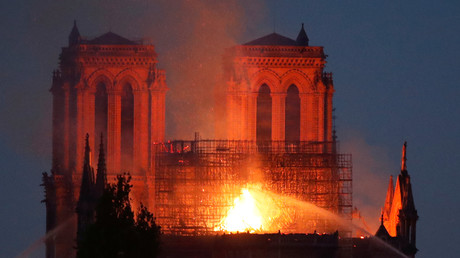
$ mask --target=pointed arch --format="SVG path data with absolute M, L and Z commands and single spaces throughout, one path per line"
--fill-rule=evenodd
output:
M 299 70 L 295 69 L 291 69 L 285 73 L 281 76 L 281 92 L 287 92 L 288 88 L 293 84 L 294 84 L 298 87 L 299 93 L 309 93 L 314 92 L 317 90 L 316 88 L 310 79 L 306 74 Z
M 142 80 L 139 74 L 132 69 L 131 68 L 127 68 L 118 73 L 115 77 L 114 80 L 116 83 L 115 87 L 119 90 L 121 91 L 126 83 L 129 83 L 134 91 L 136 91 L 141 90 L 145 88 L 145 85 L 139 83 L 146 80 Z
M 251 76 L 250 81 L 250 91 L 256 93 L 258 93 L 261 86 L 266 84 L 269 88 L 271 92 L 278 92 L 280 87 L 280 78 L 277 73 L 269 69 L 261 69 Z
M 91 91 L 95 92 L 96 90 L 97 85 L 101 82 L 105 84 L 106 88 L 106 90 L 109 90 L 113 88 L 114 80 L 115 76 L 109 71 L 106 69 L 98 69 L 89 75 L 86 79 L 86 85 Z

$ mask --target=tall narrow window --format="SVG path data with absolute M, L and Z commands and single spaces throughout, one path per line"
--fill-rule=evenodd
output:
M 294 85 L 291 85 L 288 89 L 285 104 L 285 141 L 289 144 L 296 144 L 300 139 L 300 101 L 298 88 Z
M 105 143 L 104 149 L 107 150 L 107 139 L 108 109 L 108 99 L 106 87 L 105 83 L 99 83 L 96 88 L 95 99 L 95 130 L 94 135 L 95 143 L 98 144 L 99 142 L 101 133 L 103 134 L 104 140 L 104 145 Z M 99 152 L 99 145 L 93 147 L 95 152 Z M 99 155 L 99 153 L 96 154 Z
M 133 166 L 133 140 L 134 118 L 134 100 L 132 88 L 130 84 L 125 84 L 122 89 L 121 104 L 121 166 L 123 170 L 128 172 L 132 172 Z
M 257 100 L 256 135 L 257 144 L 260 146 L 267 146 L 271 140 L 272 128 L 272 100 L 270 94 L 270 88 L 264 83 L 259 89 Z

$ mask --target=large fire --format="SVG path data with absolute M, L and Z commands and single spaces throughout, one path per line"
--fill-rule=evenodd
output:
M 263 230 L 263 217 L 261 213 L 256 204 L 256 201 L 249 191 L 248 189 L 242 189 L 242 194 L 234 200 L 234 206 L 230 208 L 226 217 L 222 221 L 220 226 L 215 229 L 221 231 L 234 232 L 238 232 L 250 231 L 251 233 Z
M 272 233 L 280 231 L 287 233 L 298 232 L 312 232 L 319 229 L 323 232 L 334 232 L 339 224 L 345 225 L 349 223 L 335 214 L 306 201 L 301 201 L 291 197 L 279 195 L 265 189 L 260 185 L 249 184 L 242 187 L 240 191 L 240 195 L 233 200 L 233 204 L 228 210 L 224 216 L 213 230 L 230 233 L 244 232 L 257 233 Z
M 255 189 L 243 188 L 240 195 L 234 200 L 234 204 L 228 211 L 226 216 L 221 221 L 219 225 L 215 227 L 215 231 L 234 232 L 249 232 L 253 233 L 258 232 L 264 232 L 275 231 L 273 223 L 276 219 L 280 217 L 281 211 L 280 207 L 276 204 L 272 198 L 267 195 L 260 192 Z

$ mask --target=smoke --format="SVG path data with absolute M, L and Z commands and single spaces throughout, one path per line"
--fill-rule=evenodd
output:
M 185 0 L 169 1 L 165 0 L 149 1 L 132 1 L 129 10 L 123 7 L 126 3 L 117 1 L 106 3 L 109 7 L 109 11 L 103 10 L 108 19 L 102 23 L 108 23 L 113 30 L 123 36 L 134 38 L 148 37 L 155 46 L 158 54 L 159 68 L 166 70 L 166 79 L 169 90 L 166 96 L 166 138 L 187 139 L 192 138 L 194 132 L 199 132 L 205 138 L 213 138 L 216 115 L 215 108 L 216 97 L 223 100 L 224 84 L 220 82 L 222 69 L 222 56 L 226 48 L 242 43 L 241 39 L 248 26 L 253 27 L 263 19 L 265 11 L 263 4 L 259 1 L 252 1 L 248 3 L 241 0 L 218 1 L 210 0 L 201 0 L 193 1 Z M 127 15 L 130 19 L 124 19 Z
M 160 65 L 167 70 L 167 82 L 170 89 L 167 96 L 167 137 L 190 138 L 195 131 L 200 132 L 203 138 L 213 138 L 215 121 L 215 97 L 222 98 L 224 86 L 220 80 L 222 71 L 222 56 L 226 48 L 242 43 L 238 41 L 245 29 L 245 25 L 249 20 L 241 3 L 235 0 L 227 1 L 176 1 L 173 15 L 166 15 L 174 18 L 169 20 L 164 30 L 156 35 L 163 35 L 172 34 L 173 39 L 168 40 L 167 44 L 173 44 L 165 51 L 160 51 Z M 159 46 L 163 46 L 165 42 L 158 38 Z M 169 5 L 164 7 L 167 12 L 171 10 Z
M 215 104 L 217 100 L 221 104 L 225 100 L 224 95 L 225 85 L 221 82 L 222 64 L 222 56 L 226 48 L 242 43 L 241 38 L 248 28 L 263 20 L 265 11 L 264 5 L 259 1 L 246 2 L 241 0 L 218 1 L 210 0 L 181 0 L 175 1 L 160 0 L 156 1 L 137 1 L 133 4 L 136 10 L 146 8 L 143 12 L 139 13 L 140 18 L 134 18 L 126 32 L 127 36 L 150 37 L 157 50 L 160 68 L 166 70 L 166 78 L 169 90 L 166 96 L 166 138 L 190 139 L 194 132 L 200 132 L 203 138 L 214 138 L 215 119 L 223 119 L 216 116 Z M 109 15 L 113 18 L 113 14 L 125 9 L 113 7 Z M 126 24 L 120 24 L 122 29 L 126 29 Z M 133 35 L 132 31 L 136 31 L 137 35 Z M 119 23 L 115 20 L 109 23 Z M 114 6 L 111 1 L 110 6 Z
M 222 90 L 223 85 L 218 83 L 222 67 L 221 63 L 222 55 L 226 48 L 242 43 L 243 34 L 253 30 L 263 19 L 266 9 L 260 0 L 247 3 L 241 0 L 219 1 L 207 0 L 187 1 L 147 0 L 123 1 L 119 0 L 81 1 L 58 1 L 45 0 L 38 2 L 32 2 L 21 7 L 26 14 L 24 20 L 11 15 L 5 23 L 16 24 L 15 31 L 5 31 L 6 38 L 4 43 L 10 51 L 3 56 L 5 61 L 1 71 L 3 76 L 0 105 L 4 120 L 8 121 L 0 130 L 9 146 L 13 147 L 22 153 L 43 158 L 50 158 L 51 150 L 51 95 L 48 91 L 51 86 L 51 72 L 58 67 L 58 57 L 61 47 L 67 46 L 67 39 L 75 18 L 81 34 L 89 38 L 95 37 L 111 31 L 130 39 L 148 38 L 155 45 L 159 61 L 159 67 L 166 70 L 166 78 L 169 89 L 166 102 L 166 138 L 192 138 L 194 132 L 198 131 L 206 138 L 213 138 L 215 113 L 214 106 L 216 89 Z
M 175 1 L 163 0 L 90 0 L 73 1 L 69 0 L 55 1 L 51 0 L 33 1 L 27 0 L 22 2 L 12 2 L 4 6 L 0 30 L 4 36 L 2 43 L 3 48 L 0 74 L 2 78 L 0 85 L 0 113 L 3 123 L 0 129 L 0 145 L 2 153 L 19 153 L 14 160 L 2 160 L 4 164 L 30 164 L 31 160 L 35 166 L 31 165 L 26 169 L 17 173 L 8 173 L 9 179 L 4 182 L 18 180 L 35 185 L 39 189 L 36 173 L 49 168 L 51 157 L 51 123 L 52 99 L 49 90 L 51 86 L 52 72 L 58 65 L 61 48 L 67 45 L 67 39 L 75 18 L 81 34 L 91 38 L 111 31 L 129 39 L 150 38 L 158 53 L 159 67 L 166 70 L 167 83 L 170 90 L 167 95 L 166 134 L 167 138 L 191 138 L 194 131 L 200 131 L 204 137 L 213 137 L 214 115 L 213 105 L 214 87 L 221 71 L 221 55 L 226 48 L 242 42 L 242 32 L 254 32 L 266 10 L 259 0 L 247 2 L 240 0 L 221 1 L 201 0 L 194 1 L 180 0 Z M 29 209 L 27 213 L 12 213 L 5 220 L 19 218 L 28 221 L 21 214 L 44 213 Z M 35 195 L 27 199 L 29 203 L 38 203 L 43 195 Z M 9 196 L 22 196 L 23 189 L 18 188 L 16 192 L 9 192 Z M 19 232 L 16 226 L 11 226 L 7 229 Z M 23 203 L 25 207 L 35 207 Z
M 353 204 L 358 210 L 365 223 L 369 226 L 368 231 L 375 234 L 380 224 L 379 220 L 381 209 L 384 205 L 389 180 L 389 176 L 397 171 L 392 165 L 396 161 L 390 161 L 388 155 L 388 151 L 381 147 L 369 144 L 362 136 L 356 132 L 351 132 L 345 139 L 341 141 L 341 151 L 345 153 L 352 153 L 353 161 Z M 366 227 L 359 218 L 354 218 L 355 223 L 359 221 L 363 227 Z

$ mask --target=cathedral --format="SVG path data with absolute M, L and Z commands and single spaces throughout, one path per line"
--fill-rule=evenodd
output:
M 165 141 L 165 98 L 167 90 L 165 70 L 160 70 L 154 46 L 109 32 L 93 39 L 82 37 L 75 22 L 68 39 L 59 57 L 59 68 L 54 71 L 51 92 L 53 96 L 52 166 L 50 175 L 44 174 L 46 213 L 46 230 L 55 234 L 46 240 L 46 257 L 74 257 L 77 231 L 85 230 L 81 226 L 93 220 L 94 203 L 106 184 L 112 182 L 118 174 L 129 172 L 132 177 L 132 206 L 135 211 L 142 203 L 152 211 L 164 234 L 166 250 L 178 252 L 177 244 L 186 239 L 194 244 L 195 257 L 245 257 L 256 256 L 271 257 L 268 247 L 260 249 L 261 242 L 277 239 L 279 251 L 290 257 L 303 257 L 307 249 L 311 257 L 390 257 L 369 239 L 354 239 L 350 228 L 320 214 L 332 214 L 352 225 L 352 155 L 339 153 L 333 121 L 333 101 L 334 87 L 332 74 L 324 70 L 327 57 L 322 46 L 311 46 L 303 24 L 295 40 L 275 33 L 226 49 L 223 59 L 223 84 L 225 88 L 224 115 L 219 122 L 224 124 L 223 139 L 201 139 L 197 132 L 193 140 Z M 417 251 L 415 243 L 417 214 L 406 164 L 406 144 L 404 144 L 401 172 L 394 187 L 391 179 L 377 237 L 406 255 L 413 257 Z M 232 232 L 222 223 L 243 189 L 255 186 L 259 191 L 273 193 L 269 196 L 280 196 L 276 208 L 280 210 L 270 221 L 253 232 L 227 237 L 224 232 Z M 281 202 L 284 196 L 314 205 L 319 211 L 302 212 L 298 209 L 295 202 Z M 241 242 L 241 238 L 256 247 L 246 246 L 244 255 L 235 251 Z M 215 242 L 199 249 L 202 242 L 212 236 Z M 91 160 L 98 160 L 96 174 Z M 185 253 L 176 253 L 174 257 L 183 257 Z

